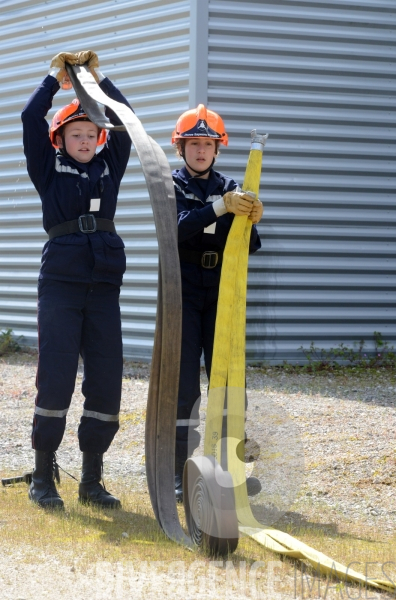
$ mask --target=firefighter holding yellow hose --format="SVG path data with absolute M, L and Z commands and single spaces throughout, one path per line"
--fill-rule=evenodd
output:
M 199 424 L 200 384 L 200 362 L 203 354 L 207 376 L 210 377 L 218 297 L 223 253 L 231 226 L 235 215 L 247 215 L 253 224 L 250 239 L 249 254 L 255 252 L 262 246 L 256 226 L 263 214 L 262 202 L 244 193 L 233 179 L 213 169 L 220 145 L 228 146 L 228 138 L 222 118 L 201 104 L 195 109 L 186 111 L 179 117 L 172 137 L 177 153 L 185 162 L 185 166 L 172 172 L 177 203 L 178 241 L 182 283 L 182 339 L 176 434 L 175 465 L 175 490 L 177 501 L 182 501 L 182 475 L 186 460 L 199 445 L 200 437 L 197 428 Z M 248 478 L 247 483 L 249 495 L 253 495 L 261 488 L 256 478 Z

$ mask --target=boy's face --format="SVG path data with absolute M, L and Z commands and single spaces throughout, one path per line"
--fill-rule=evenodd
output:
M 76 120 L 65 125 L 64 132 L 64 137 L 67 153 L 74 159 L 82 163 L 86 163 L 90 161 L 95 154 L 96 150 L 99 130 L 95 124 L 89 121 Z M 57 136 L 57 144 L 61 149 L 63 146 L 62 136 Z
M 192 172 L 188 169 L 189 164 L 192 169 L 196 169 L 198 171 L 203 171 L 210 166 L 216 154 L 216 143 L 214 139 L 206 138 L 197 138 L 195 139 L 186 139 L 185 146 L 185 154 L 186 162 L 188 163 L 187 168 L 192 176 L 196 174 Z M 203 178 L 209 178 L 209 173 L 203 176 Z

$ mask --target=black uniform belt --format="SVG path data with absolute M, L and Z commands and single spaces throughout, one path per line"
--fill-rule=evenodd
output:
M 201 252 L 190 250 L 184 249 L 179 247 L 179 256 L 180 260 L 200 265 L 204 268 L 209 269 L 214 268 L 216 265 L 221 264 L 223 255 L 223 250 L 219 249 L 218 251 L 209 251 Z
M 87 233 L 93 233 L 96 231 L 104 231 L 116 233 L 114 222 L 108 219 L 98 218 L 91 214 L 84 214 L 74 220 L 64 222 L 51 228 L 48 232 L 49 239 L 56 237 L 78 232 Z

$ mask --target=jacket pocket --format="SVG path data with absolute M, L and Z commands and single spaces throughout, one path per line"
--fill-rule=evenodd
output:
M 118 234 L 107 232 L 100 232 L 101 237 L 105 243 L 109 246 L 113 248 L 125 248 L 124 242 Z

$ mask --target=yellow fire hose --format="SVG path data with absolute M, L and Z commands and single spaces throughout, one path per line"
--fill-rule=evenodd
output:
M 353 582 L 388 591 L 395 591 L 396 587 L 392 582 L 369 578 L 339 563 L 288 534 L 263 525 L 255 519 L 249 504 L 246 485 L 245 463 L 237 457 L 236 447 L 244 446 L 245 430 L 245 336 L 248 251 L 252 223 L 246 216 L 236 216 L 229 234 L 223 258 L 209 392 L 204 447 L 204 456 L 212 456 L 221 464 L 221 437 L 225 396 L 227 399 L 227 466 L 234 482 L 235 506 L 239 527 L 239 532 L 250 537 L 265 547 L 281 555 L 308 561 L 314 569 L 324 575 L 334 576 L 341 580 Z M 252 144 L 242 188 L 258 197 L 263 151 L 266 136 L 256 136 L 252 131 Z

